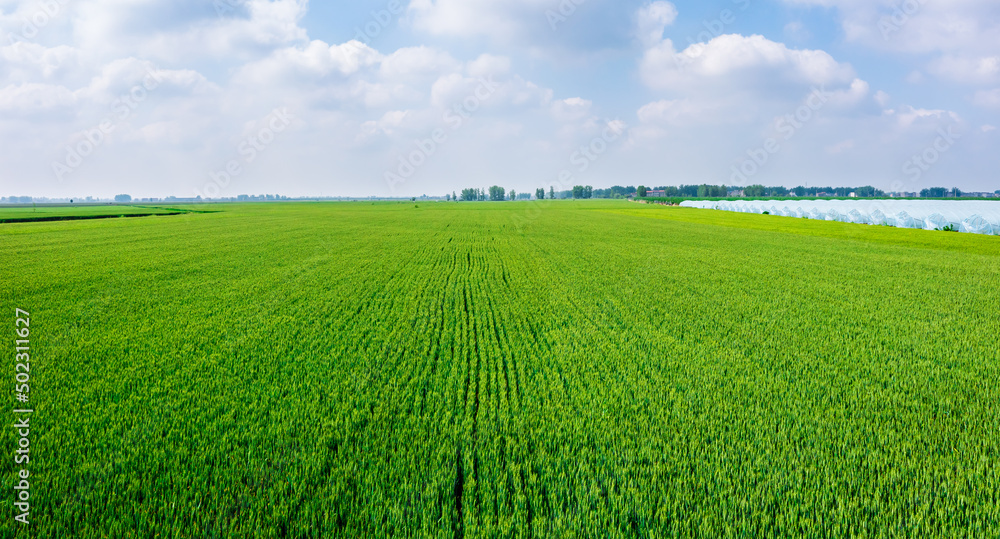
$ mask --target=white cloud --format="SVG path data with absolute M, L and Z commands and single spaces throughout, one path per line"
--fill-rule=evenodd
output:
M 545 23 L 544 12 L 548 9 L 559 6 L 548 0 L 411 0 L 408 9 L 408 13 L 415 28 L 432 34 L 463 37 L 485 36 L 499 42 L 507 42 L 523 36 L 526 31 L 526 26 L 540 26 Z M 535 25 L 531 25 L 527 20 L 533 13 L 536 17 Z
M 210 58 L 227 62 L 246 60 L 265 54 L 277 47 L 307 40 L 306 32 L 297 24 L 306 11 L 306 0 L 247 0 L 238 4 L 232 11 L 224 10 L 220 15 L 214 6 L 230 6 L 228 2 L 206 2 L 202 0 L 175 0 L 168 2 L 157 0 L 78 0 L 67 6 L 73 21 L 73 38 L 79 47 L 93 54 L 112 56 L 126 50 L 137 56 L 170 63 L 181 63 L 193 57 Z
M 152 62 L 128 58 L 113 61 L 105 65 L 94 76 L 87 87 L 81 89 L 77 92 L 99 102 L 105 102 L 130 92 L 137 86 L 144 86 L 150 91 L 154 91 L 160 94 L 168 93 L 177 94 L 201 94 L 218 91 L 218 87 L 210 82 L 201 74 L 193 70 L 184 69 L 174 70 L 157 68 Z
M 713 105 L 688 99 L 677 99 L 675 100 L 662 100 L 649 103 L 640 108 L 637 112 L 637 117 L 641 123 L 663 126 L 678 126 L 700 122 L 717 115 L 718 110 L 713 110 Z
M 557 100 L 552 103 L 552 115 L 557 121 L 564 122 L 579 121 L 589 116 L 593 105 L 592 101 L 577 97 L 572 98 Z
M 469 63 L 467 67 L 468 74 L 473 77 L 498 76 L 505 76 L 511 71 L 511 61 L 508 57 L 489 54 L 482 54 L 475 60 Z
M 602 52 L 627 50 L 635 38 L 633 12 L 619 3 L 590 0 L 410 0 L 404 22 L 418 34 L 461 39 L 468 43 L 488 43 L 564 64 L 568 62 L 585 64 L 588 58 L 599 57 Z M 662 6 L 673 6 L 661 0 L 654 3 L 656 16 L 663 18 Z
M 891 98 L 889 94 L 881 90 L 880 90 L 875 93 L 874 97 L 875 101 L 880 105 L 878 106 L 884 107 L 888 106 L 889 102 Z
M 0 141 L 7 149 L 0 165 L 51 189 L 116 184 L 112 191 L 185 196 L 201 188 L 212 170 L 223 170 L 227 160 L 240 157 L 239 145 L 255 134 L 274 107 L 286 108 L 298 119 L 223 195 L 262 191 L 278 177 L 297 179 L 282 184 L 288 194 L 317 192 L 317 177 L 329 182 L 331 168 L 343 178 L 342 193 L 386 193 L 382 174 L 397 156 L 438 129 L 455 129 L 454 118 L 462 117 L 460 133 L 452 135 L 442 157 L 429 164 L 423 182 L 477 176 L 485 165 L 498 177 L 525 166 L 522 176 L 527 178 L 532 164 L 556 161 L 593 126 L 594 103 L 582 97 L 555 98 L 554 92 L 516 75 L 510 57 L 485 52 L 464 63 L 447 50 L 420 44 L 381 52 L 357 41 L 335 44 L 310 39 L 298 24 L 306 2 L 254 0 L 219 16 L 209 3 L 178 0 L 114 1 L 107 9 L 90 0 L 79 0 L 66 15 L 66 26 L 51 25 L 51 42 L 0 47 L 0 110 L 9 121 L 0 126 Z M 57 182 L 49 166 L 109 118 L 111 127 L 86 162 Z M 547 144 L 554 153 L 525 150 Z M 517 152 L 522 158 L 513 164 L 506 153 Z M 412 188 L 435 192 L 432 184 Z M 145 178 L 142 185 L 128 183 L 134 178 Z M 142 86 L 149 77 L 156 82 L 149 88 Z M 0 20 L 6 21 L 11 11 L 4 10 Z
M 826 152 L 832 155 L 837 155 L 842 154 L 851 150 L 855 147 L 855 141 L 852 139 L 848 139 L 826 147 Z
M 387 111 L 378 121 L 370 121 L 364 122 L 361 126 L 361 132 L 358 140 L 364 140 L 379 133 L 390 136 L 394 135 L 397 130 L 409 119 L 413 117 L 412 111 L 406 111 L 395 110 Z
M 962 121 L 958 114 L 952 111 L 942 110 L 922 109 L 909 106 L 904 106 L 897 110 L 890 110 L 886 112 L 896 119 L 898 125 L 903 128 L 909 128 L 917 125 L 930 123 L 936 125 L 943 122 L 948 123 L 956 123 Z
M 139 142 L 147 144 L 164 144 L 177 145 L 182 144 L 185 138 L 186 132 L 184 125 L 180 122 L 176 121 L 162 121 L 151 123 L 130 132 L 123 139 L 129 142 Z
M 431 89 L 431 103 L 434 107 L 444 109 L 459 101 L 471 92 L 475 80 L 464 76 L 458 73 L 453 73 L 442 77 L 435 81 Z
M 990 109 L 1000 110 L 1000 88 L 995 89 L 978 91 L 975 95 L 973 101 L 978 106 Z
M 896 0 L 783 0 L 790 4 L 823 6 L 837 8 L 845 35 L 848 40 L 883 49 L 918 53 L 960 51 L 995 51 L 1000 42 L 1000 5 L 993 0 L 959 0 L 947 2 L 938 2 L 927 0 L 913 0 L 909 3 Z
M 676 51 L 671 40 L 664 40 L 646 51 L 640 65 L 640 72 L 645 83 L 655 89 L 698 89 L 713 93 L 730 92 L 736 89 L 766 91 L 783 85 L 796 87 L 817 85 L 850 83 L 854 78 L 854 70 L 849 65 L 839 63 L 824 51 L 790 49 L 783 44 L 771 41 L 761 36 L 722 35 L 705 44 L 695 44 L 682 51 Z
M 846 40 L 877 50 L 931 57 L 925 72 L 948 83 L 971 84 L 996 84 L 1000 77 L 1000 57 L 995 56 L 1000 47 L 1000 4 L 993 0 L 957 0 L 945 2 L 925 0 L 785 0 L 788 4 L 813 5 L 836 8 Z M 913 83 L 923 82 L 923 74 L 914 71 L 907 80 Z
M 263 59 L 249 63 L 240 68 L 236 78 L 250 84 L 269 84 L 275 81 L 294 82 L 304 79 L 309 80 L 323 79 L 331 76 L 344 77 L 355 73 L 364 68 L 376 65 L 383 59 L 381 54 L 360 42 L 352 41 L 339 45 L 329 45 L 321 41 L 315 40 L 306 45 L 278 49 Z
M 973 57 L 966 57 L 950 55 L 945 55 L 933 60 L 928 67 L 928 72 L 949 82 L 969 84 L 992 84 L 1000 82 L 1000 56 Z
M 637 36 L 641 44 L 645 47 L 656 46 L 662 39 L 665 28 L 673 24 L 678 14 L 677 9 L 672 3 L 660 0 L 646 5 L 637 12 Z
M 72 107 L 78 103 L 75 93 L 64 87 L 54 85 L 35 83 L 25 83 L 17 85 L 10 85 L 4 88 L 0 88 L 0 111 L 7 116 L 25 116 L 30 117 L 49 113 L 72 114 Z
M 867 82 L 860 79 L 854 79 L 847 88 L 829 91 L 830 96 L 829 101 L 831 106 L 835 106 L 848 109 L 861 105 L 870 96 L 870 86 Z
M 810 38 L 811 34 L 801 21 L 793 21 L 786 24 L 784 28 L 784 35 L 789 39 L 795 41 L 804 41 Z
M 4 73 L 0 74 L 0 80 L 11 82 L 30 80 L 43 80 L 49 82 L 67 84 L 80 84 L 85 82 L 90 73 L 87 60 L 79 49 L 64 45 L 48 47 L 35 43 L 27 42 L 0 47 L 0 61 L 5 66 Z
M 435 78 L 445 73 L 453 72 L 459 69 L 460 64 L 446 52 L 425 46 L 418 46 L 399 49 L 386 57 L 381 63 L 380 70 L 383 79 L 396 81 L 403 80 L 419 80 L 423 78 Z

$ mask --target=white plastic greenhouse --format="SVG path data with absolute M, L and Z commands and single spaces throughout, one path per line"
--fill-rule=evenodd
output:
M 852 223 L 880 225 L 931 230 L 950 228 L 962 232 L 992 235 L 1000 235 L 1000 201 L 924 200 L 822 200 L 800 201 L 794 210 L 787 206 L 787 201 L 770 200 L 722 201 L 683 201 L 680 206 L 748 213 L 768 213 L 775 215 Z

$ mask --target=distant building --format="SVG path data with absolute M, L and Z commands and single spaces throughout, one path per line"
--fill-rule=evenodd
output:
M 647 193 L 646 196 L 649 197 L 666 197 L 666 193 L 665 190 L 651 190 L 647 189 Z

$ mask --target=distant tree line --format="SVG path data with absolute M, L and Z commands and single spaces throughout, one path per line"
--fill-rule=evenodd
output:
M 535 189 L 534 194 L 525 192 L 519 193 L 495 185 L 486 189 L 473 188 L 463 189 L 460 195 L 452 194 L 449 200 L 464 201 L 491 201 L 544 199 L 574 199 L 646 197 L 665 197 L 708 198 L 743 197 L 750 198 L 773 197 L 840 197 L 877 198 L 886 196 L 885 192 L 872 186 L 850 187 L 811 187 L 799 186 L 791 188 L 780 186 L 766 186 L 758 184 L 742 187 L 719 185 L 702 184 L 698 185 L 660 186 L 655 187 L 615 185 L 607 189 L 596 189 L 591 186 L 575 185 L 572 189 L 556 192 L 551 186 L 547 193 L 544 188 Z M 928 198 L 962 197 L 963 193 L 957 188 L 948 189 L 941 187 L 922 189 L 919 196 Z
M 484 190 L 477 188 L 468 188 L 462 190 L 460 201 L 481 201 L 486 200 L 486 195 Z
M 512 200 L 530 198 L 530 194 L 522 193 L 519 195 L 516 191 L 512 189 L 508 192 L 505 188 L 495 185 L 486 189 L 474 188 L 467 188 L 462 190 L 460 195 L 454 194 L 448 198 L 451 200 L 460 201 L 497 201 Z
M 664 186 L 652 187 L 640 186 L 637 190 L 637 196 L 647 196 L 649 191 L 654 191 L 661 192 L 664 194 L 656 196 L 675 197 L 725 197 L 729 195 L 729 189 L 724 185 L 716 185 L 703 184 L 699 185 Z
M 699 185 L 664 186 L 651 188 L 639 187 L 641 192 L 636 193 L 640 196 L 651 191 L 663 192 L 659 196 L 670 197 L 719 198 L 735 196 L 751 197 L 755 198 L 764 197 L 848 197 L 853 193 L 856 197 L 868 198 L 885 196 L 885 192 L 872 186 L 852 187 L 809 187 L 801 186 L 790 188 L 779 186 L 767 186 L 756 184 L 741 188 L 718 185 L 703 184 Z
M 616 186 L 606 189 L 596 189 L 591 186 L 575 185 L 572 189 L 556 192 L 552 186 L 547 192 L 544 188 L 537 188 L 533 194 L 529 192 L 517 192 L 513 189 L 507 190 L 499 186 L 493 186 L 485 189 L 475 188 L 467 188 L 458 193 L 446 196 L 447 200 L 460 201 L 504 201 L 519 200 L 573 199 L 610 198 L 627 198 L 636 194 L 636 186 Z
M 957 188 L 948 189 L 941 187 L 934 187 L 930 188 L 924 189 L 920 191 L 920 197 L 925 198 L 931 198 L 962 197 L 963 195 L 962 191 Z

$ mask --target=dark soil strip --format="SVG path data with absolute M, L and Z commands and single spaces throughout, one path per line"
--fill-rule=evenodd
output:
M 157 206 L 138 206 L 134 205 L 130 207 L 148 209 L 152 209 L 169 210 L 170 212 L 187 213 L 219 213 L 224 210 L 205 210 L 187 209 L 167 207 Z
M 42 222 L 67 221 L 101 219 L 159 216 L 168 216 L 185 214 L 190 212 L 182 211 L 181 212 L 159 213 L 126 214 L 114 215 L 78 215 L 56 216 L 44 216 L 38 217 L 16 218 L 0 219 L 0 224 L 13 223 Z

